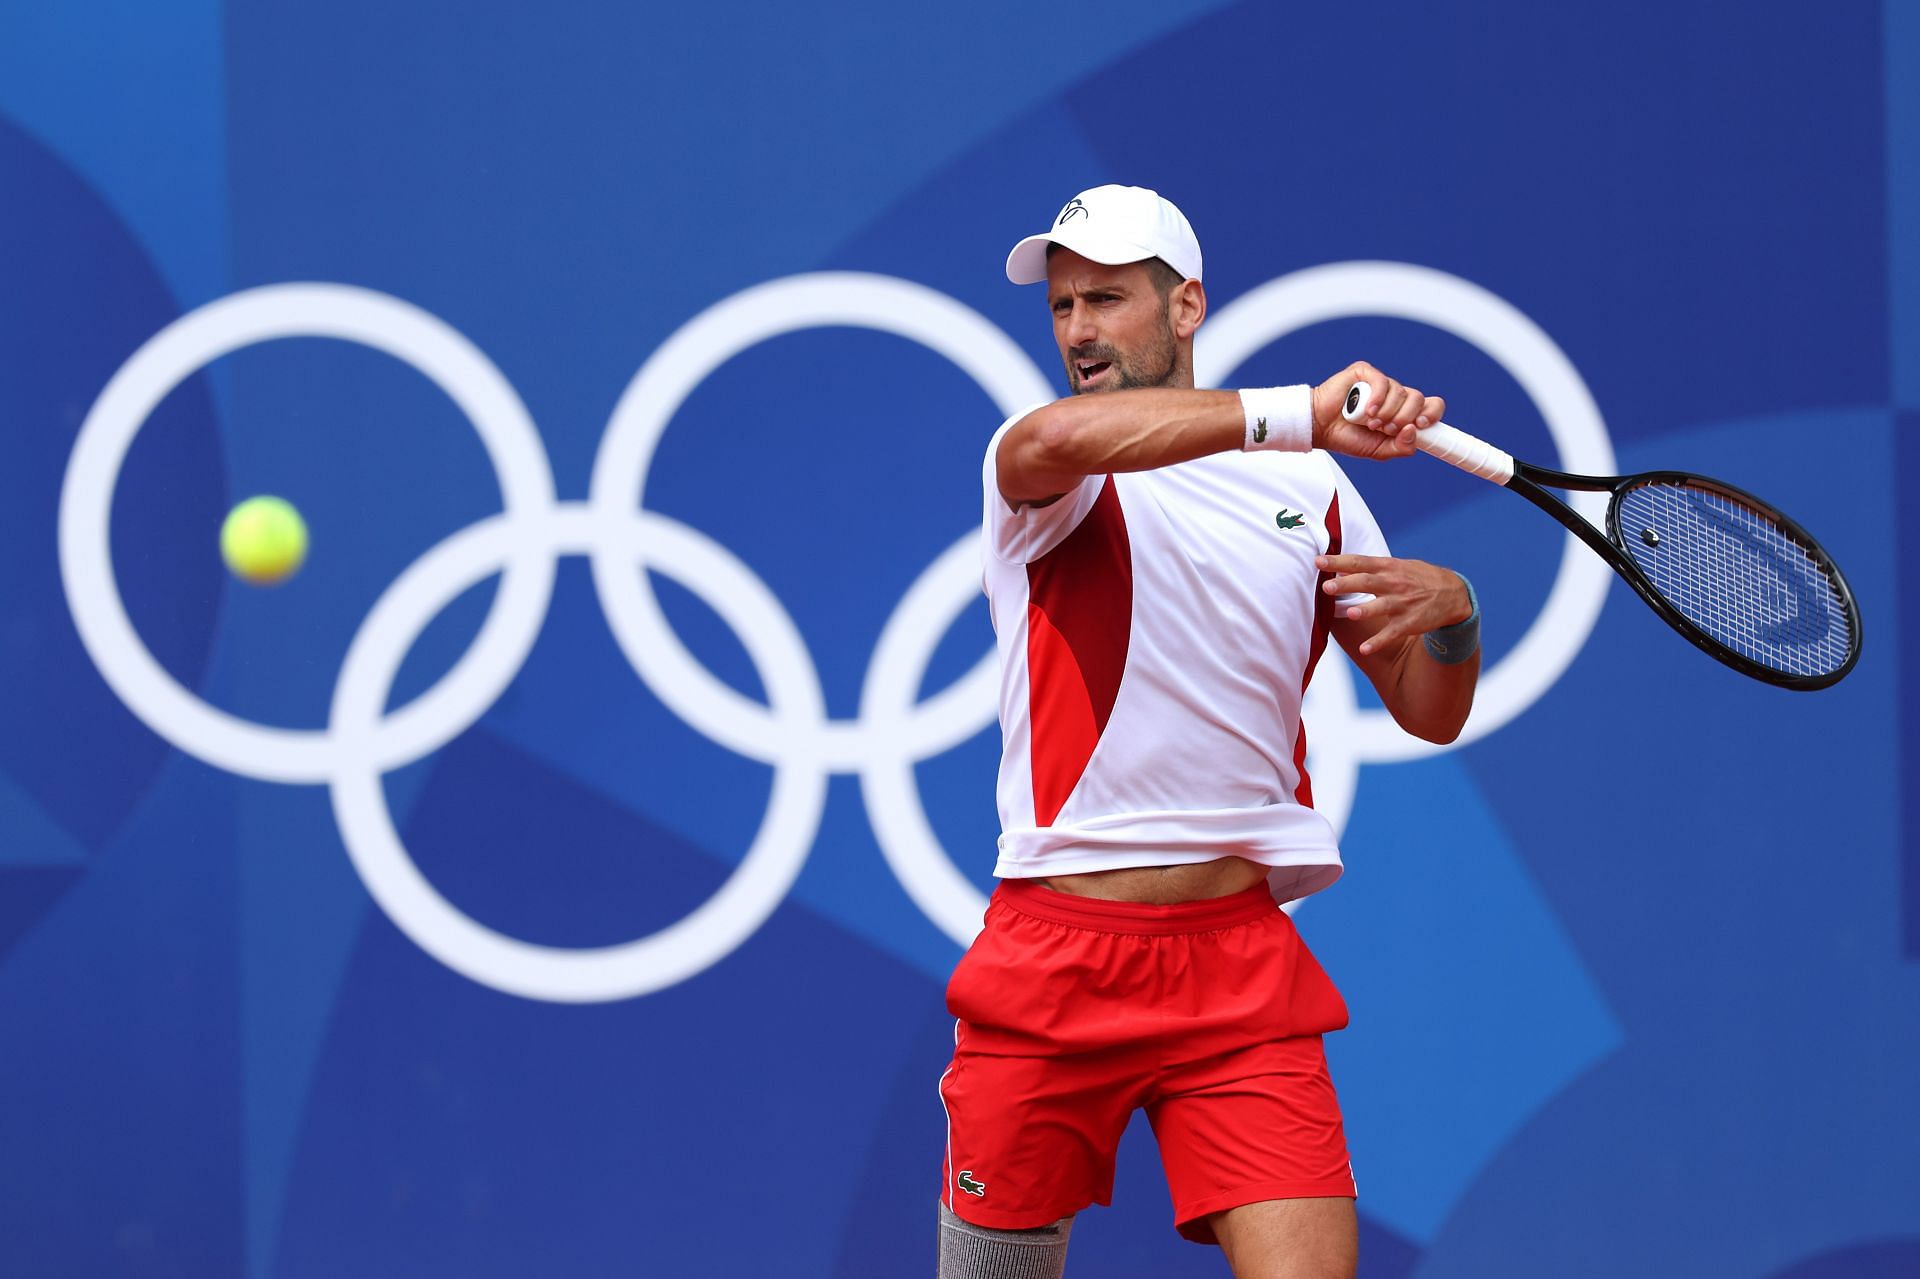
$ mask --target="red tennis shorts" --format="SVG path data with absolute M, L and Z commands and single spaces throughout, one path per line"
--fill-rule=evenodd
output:
M 1340 1113 L 1319 1037 L 1348 1023 L 1345 1003 L 1262 883 L 1231 897 L 1167 905 L 1107 901 L 1064 894 L 1027 881 L 1004 880 L 993 895 L 982 931 L 950 979 L 947 1004 L 958 1020 L 954 1059 L 939 1083 L 949 1125 L 942 1202 L 962 1219 L 996 1230 L 1035 1228 L 1111 1198 L 1116 1149 L 1134 1108 L 1145 1108 L 1158 1141 L 1180 1234 L 1199 1243 L 1216 1242 L 1208 1214 L 1264 1199 L 1356 1196 Z

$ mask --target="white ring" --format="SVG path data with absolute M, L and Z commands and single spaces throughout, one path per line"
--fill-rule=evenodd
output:
M 937 291 L 897 278 L 854 273 L 819 273 L 789 277 L 752 287 L 715 304 L 675 333 L 637 372 L 614 411 L 593 467 L 589 500 L 600 517 L 615 522 L 639 507 L 658 443 L 679 407 L 700 382 L 728 359 L 761 341 L 796 330 L 838 326 L 869 328 L 906 338 L 950 359 L 980 385 L 1004 414 L 1054 397 L 1045 380 L 1020 348 L 979 314 Z M 825 721 L 816 727 L 777 723 L 763 706 L 719 680 L 685 648 L 664 618 L 650 585 L 628 565 L 597 554 L 592 557 L 595 585 L 619 645 L 638 672 L 684 721 L 735 752 L 766 763 L 803 753 L 843 772 L 885 760 L 904 740 L 890 734 L 884 741 L 853 721 Z M 952 740 L 954 708 L 967 704 L 980 681 L 977 667 L 955 698 L 936 697 L 927 704 L 938 724 L 910 731 L 905 739 L 916 743 Z
M 826 799 L 827 772 L 803 757 L 777 760 L 769 807 L 751 848 L 718 891 L 688 916 L 642 939 L 599 948 L 551 947 L 508 937 L 474 920 L 440 894 L 419 871 L 394 829 L 378 765 L 358 748 L 376 738 L 393 680 L 412 642 L 445 605 L 518 553 L 620 555 L 666 573 L 710 604 L 742 640 L 781 722 L 821 719 L 825 698 L 805 661 L 793 658 L 799 636 L 765 585 L 705 537 L 655 512 L 631 511 L 617 530 L 581 504 L 568 503 L 538 526 L 494 516 L 470 526 L 423 554 L 378 600 L 349 648 L 333 701 L 330 730 L 352 749 L 342 753 L 332 785 L 333 810 L 351 859 L 374 900 L 401 931 L 442 963 L 479 983 L 510 994 L 556 1002 L 607 1001 L 658 991 L 698 974 L 740 946 L 783 900 L 811 850 Z
M 544 513 L 553 502 L 553 484 L 543 447 L 525 406 L 491 360 L 445 322 L 405 302 L 373 291 L 334 284 L 288 284 L 252 289 L 215 301 L 176 320 L 143 344 L 108 383 L 81 426 L 63 483 L 59 523 L 60 566 L 67 598 L 83 643 L 109 685 L 144 723 L 183 751 L 236 774 L 277 782 L 319 783 L 347 762 L 339 743 L 323 732 L 262 725 L 216 708 L 175 681 L 143 644 L 125 610 L 111 563 L 109 523 L 113 495 L 126 452 L 151 413 L 173 388 L 213 360 L 249 345 L 282 338 L 321 337 L 350 341 L 385 352 L 419 370 L 445 392 L 473 423 L 493 464 L 509 518 Z M 475 642 L 450 671 L 419 697 L 383 720 L 380 731 L 364 745 L 380 768 L 395 768 L 436 749 L 479 717 L 511 680 L 530 649 L 546 611 L 555 567 L 551 558 L 523 546 L 508 559 L 502 583 Z
M 1224 308 L 1197 336 L 1195 353 L 1196 375 L 1202 385 L 1222 386 L 1249 356 L 1287 334 L 1330 319 L 1376 316 L 1414 320 L 1459 336 L 1485 352 L 1513 376 L 1539 409 L 1568 471 L 1612 475 L 1616 464 L 1605 424 L 1588 388 L 1566 355 L 1540 327 L 1510 303 L 1476 284 L 1434 269 L 1402 263 L 1361 261 L 1332 264 L 1295 272 L 1252 290 Z M 1406 735 L 1383 710 L 1356 709 L 1347 742 L 1369 763 L 1420 758 L 1470 743 L 1504 725 L 1537 700 L 1566 670 L 1589 636 L 1605 600 L 1613 574 L 1573 534 L 1567 533 L 1557 576 L 1544 608 L 1520 641 L 1480 678 L 1472 713 L 1457 741 L 1444 747 Z M 1605 515 L 1605 494 L 1575 493 L 1569 504 L 1596 524 Z
M 872 830 L 893 872 L 921 911 L 957 944 L 969 945 L 981 926 L 987 898 L 961 873 L 931 827 L 914 775 L 914 762 L 948 750 L 971 737 L 997 718 L 999 669 L 995 653 L 990 652 L 967 675 L 916 708 L 915 700 L 937 644 L 981 590 L 980 534 L 971 532 L 941 555 L 913 585 L 883 629 L 864 683 L 859 707 L 869 745 L 860 771 L 862 792 Z

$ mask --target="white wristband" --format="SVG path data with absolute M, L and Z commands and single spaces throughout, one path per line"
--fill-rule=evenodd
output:
M 1295 452 L 1311 451 L 1313 443 L 1312 387 L 1303 384 L 1294 386 L 1242 389 L 1238 391 L 1245 418 L 1244 451 L 1277 450 Z

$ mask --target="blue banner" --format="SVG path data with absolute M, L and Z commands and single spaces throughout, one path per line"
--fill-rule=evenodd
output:
M 996 669 L 976 558 L 981 450 L 1007 412 L 1065 391 L 1040 290 L 1006 284 L 1001 259 L 1077 190 L 1109 181 L 1153 186 L 1185 209 L 1204 247 L 1210 311 L 1195 352 L 1204 385 L 1316 382 L 1360 357 L 1448 399 L 1450 418 L 1524 458 L 1579 472 L 1697 469 L 1778 502 L 1845 566 L 1867 624 L 1860 665 L 1831 691 L 1795 695 L 1740 678 L 1675 637 L 1590 554 L 1523 503 L 1430 459 L 1349 468 L 1398 553 L 1458 567 L 1478 585 L 1488 653 L 1474 720 L 1450 748 L 1406 738 L 1336 653 L 1308 694 L 1315 798 L 1340 831 L 1348 874 L 1295 917 L 1355 1012 L 1327 1047 L 1355 1158 L 1365 1278 L 1663 1275 L 1807 1279 L 1920 1273 L 1920 865 L 1913 530 L 1898 497 L 1920 472 L 1920 16 L 1889 5 L 1303 6 L 1129 0 L 1067 13 L 992 0 L 954 8 L 313 3 L 87 1 L 0 9 L 0 655 L 0 1273 L 24 1275 L 891 1275 L 931 1273 L 944 1124 L 934 1085 L 953 1045 L 942 989 L 993 884 Z M 1222 1262 L 1177 1237 L 1150 1132 L 1127 1133 L 1113 1207 L 1082 1215 L 1069 1274 L 1220 1274 Z M 311 533 L 306 565 L 277 588 L 246 585 L 220 562 L 222 519 L 262 492 L 291 501 Z

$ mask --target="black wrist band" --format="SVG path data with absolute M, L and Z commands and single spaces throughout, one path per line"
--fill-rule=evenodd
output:
M 1467 592 L 1471 610 L 1469 616 L 1463 621 L 1425 633 L 1422 638 L 1426 650 L 1435 661 L 1449 665 L 1462 663 L 1474 655 L 1479 649 L 1481 613 L 1476 594 L 1470 581 L 1456 572 Z

